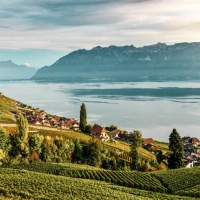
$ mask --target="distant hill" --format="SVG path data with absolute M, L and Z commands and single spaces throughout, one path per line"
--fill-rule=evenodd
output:
M 31 67 L 28 67 L 24 65 L 18 65 L 9 60 L 7 61 L 1 61 L 0 64 L 0 80 L 8 80 L 25 79 L 30 79 L 35 73 L 36 71 L 37 70 Z
M 171 45 L 167 45 L 163 43 L 158 43 L 158 44 L 137 48 L 132 45 L 120 47 L 114 46 L 105 47 L 105 48 L 98 46 L 90 50 L 81 49 L 73 52 L 61 58 L 52 65 L 50 66 L 46 66 L 38 70 L 36 74 L 31 79 L 38 80 L 78 81 L 87 80 L 127 81 L 148 81 L 155 80 L 153 81 L 182 80 L 198 80 L 200 77 L 200 43 L 182 43 Z

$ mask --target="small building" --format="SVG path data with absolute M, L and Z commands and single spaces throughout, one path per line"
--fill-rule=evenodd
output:
M 101 126 L 97 124 L 94 124 L 94 125 L 91 131 L 91 135 L 95 136 L 96 137 L 103 142 L 105 142 L 109 141 L 109 137 L 104 127 L 105 126 Z
M 115 141 L 115 140 L 119 140 L 120 139 L 119 135 L 121 132 L 122 131 L 115 129 L 117 130 L 114 130 L 107 134 L 109 135 L 111 139 Z
M 75 124 L 72 125 L 72 129 L 77 131 L 78 129 L 79 131 L 79 125 L 75 123 Z
M 144 138 L 143 141 L 143 145 L 146 146 L 147 144 L 151 144 L 153 147 L 154 143 L 154 140 L 151 138 Z
M 189 159 L 184 159 L 183 162 L 184 160 L 185 168 L 193 168 L 194 164 L 194 161 Z

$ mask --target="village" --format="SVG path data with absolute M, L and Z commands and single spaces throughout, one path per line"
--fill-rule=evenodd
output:
M 68 118 L 50 115 L 46 112 L 43 110 L 39 110 L 41 109 L 37 108 L 34 110 L 26 110 L 25 114 L 29 124 L 56 128 L 64 130 L 70 130 L 78 131 L 79 129 L 79 122 L 73 118 Z M 91 129 L 89 134 L 96 137 L 103 142 L 115 142 L 122 141 L 131 144 L 130 138 L 132 133 L 125 133 L 120 130 L 116 129 L 111 131 L 108 131 L 105 127 L 98 124 L 94 124 Z M 194 166 L 195 165 L 199 165 L 200 163 L 200 141 L 198 138 L 192 137 L 187 136 L 182 138 L 183 145 L 184 149 L 184 160 L 185 166 L 186 168 L 190 168 Z M 151 138 L 143 138 L 143 143 L 142 147 L 146 149 L 152 153 L 156 155 L 157 154 L 159 149 L 157 147 L 154 140 Z M 168 160 L 171 154 L 171 152 L 166 152 L 163 156 L 163 160 Z

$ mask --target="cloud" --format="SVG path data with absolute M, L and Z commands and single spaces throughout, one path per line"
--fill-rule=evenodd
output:
M 1 40 L 0 42 L 1 48 L 8 49 L 47 49 L 63 51 L 67 53 L 75 49 L 84 48 L 88 49 L 98 45 L 107 46 L 112 44 L 119 45 L 133 44 L 139 46 L 160 42 L 185 41 L 200 41 L 200 35 L 198 34 L 200 30 L 200 17 L 199 8 L 200 4 L 199 0 L 182 0 L 180 5 L 180 0 L 116 0 L 112 1 L 104 0 L 55 0 L 42 0 L 38 1 L 12 0 L 6 1 L 0 0 L 1 5 L 0 10 L 0 30 Z

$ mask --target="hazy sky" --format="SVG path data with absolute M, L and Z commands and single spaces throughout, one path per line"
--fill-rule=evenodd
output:
M 34 66 L 39 67 L 52 64 L 59 58 L 76 49 L 90 49 L 97 45 L 104 46 L 115 45 L 119 46 L 128 45 L 140 46 L 163 42 L 170 44 L 182 42 L 200 42 L 200 0 L 37 0 L 0 0 L 0 60 L 11 60 L 18 64 L 29 63 Z

